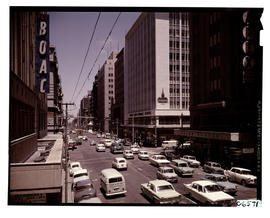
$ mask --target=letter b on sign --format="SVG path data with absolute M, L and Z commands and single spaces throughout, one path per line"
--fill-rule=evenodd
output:
M 46 31 L 47 23 L 43 21 L 41 21 L 40 24 L 40 29 L 39 34 L 40 36 L 45 35 L 46 35 Z

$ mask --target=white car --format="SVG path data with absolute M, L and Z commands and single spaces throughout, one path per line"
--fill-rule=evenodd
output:
M 129 159 L 134 159 L 134 156 L 132 151 L 130 150 L 124 150 L 123 155 L 124 158 Z
M 105 152 L 106 149 L 104 144 L 97 144 L 96 146 L 96 150 L 97 152 L 102 151 L 100 152 Z
M 230 195 L 222 191 L 221 190 L 219 186 L 215 183 L 211 181 L 203 180 L 200 180 L 196 181 L 191 182 L 193 183 L 188 184 L 184 184 L 184 189 L 188 194 L 191 197 L 195 199 L 203 204 L 211 205 L 230 206 L 232 206 L 235 202 L 235 198 Z
M 149 159 L 149 155 L 147 151 L 141 151 L 143 150 L 139 151 L 138 156 L 139 159 L 144 160 L 148 160 Z
M 111 147 L 111 146 L 113 142 L 112 140 L 108 139 L 104 139 L 103 144 L 104 142 L 105 147 Z
M 187 155 L 185 155 L 181 158 L 180 159 L 185 161 L 192 167 L 199 167 L 200 166 L 200 162 L 196 160 L 195 156 Z
M 97 138 L 101 138 L 101 134 L 97 134 Z
M 141 189 L 142 193 L 146 196 L 156 204 L 177 204 L 180 202 L 181 198 L 181 194 L 176 191 L 175 190 L 171 183 L 168 182 L 164 180 L 152 180 L 147 183 L 141 184 Z
M 130 146 L 131 151 L 135 154 L 138 154 L 139 152 L 140 146 L 138 144 L 134 144 Z
M 178 176 L 175 172 L 173 168 L 169 167 L 159 167 L 157 173 L 156 173 L 157 175 L 157 179 L 165 180 L 169 182 L 177 182 L 178 180 Z
M 238 182 L 245 186 L 248 185 L 256 185 L 257 183 L 257 177 L 251 174 L 251 171 L 247 169 L 243 168 L 236 167 L 232 167 L 231 170 L 226 170 L 225 169 L 224 174 L 228 179 L 228 180 L 232 182 L 233 181 Z
M 87 136 L 83 136 L 82 138 L 84 141 L 88 140 L 88 137 Z
M 126 159 L 121 157 L 116 157 L 112 162 L 112 168 L 121 169 L 127 169 L 128 167 L 128 165 Z
M 70 176 L 73 176 L 74 172 L 82 169 L 80 163 L 78 162 L 71 162 L 69 165 L 70 168 L 69 171 Z
M 150 157 L 149 158 L 150 163 L 154 165 L 159 167 L 161 166 L 165 166 L 169 164 L 171 162 L 169 161 L 168 161 L 164 155 L 152 155 L 154 156 Z

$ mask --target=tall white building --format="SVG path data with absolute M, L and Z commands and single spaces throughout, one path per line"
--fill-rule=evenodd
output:
M 126 35 L 125 40 L 125 61 L 124 66 L 125 72 L 124 76 L 125 106 L 125 125 L 128 127 L 126 133 L 127 136 L 131 134 L 133 138 L 140 138 L 146 140 L 146 143 L 156 143 L 156 134 L 158 141 L 167 138 L 172 138 L 174 128 L 189 128 L 189 109 L 189 34 L 188 13 L 142 13 Z
M 97 75 L 98 90 L 97 97 L 98 95 L 97 104 L 97 114 L 99 122 L 99 129 L 106 132 L 109 132 L 109 126 L 111 119 L 111 107 L 114 100 L 115 93 L 115 89 L 114 84 L 115 84 L 114 77 L 114 70 L 115 72 L 114 63 L 115 63 L 117 59 L 116 57 L 118 53 L 118 51 L 113 51 L 100 69 Z

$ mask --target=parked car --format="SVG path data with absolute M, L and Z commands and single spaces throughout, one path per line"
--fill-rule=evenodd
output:
M 156 166 L 161 167 L 159 166 L 164 166 L 169 165 L 170 161 L 168 161 L 164 155 L 154 155 L 150 157 L 149 158 L 150 163 Z
M 82 169 L 80 163 L 78 162 L 71 162 L 69 165 L 70 168 L 69 171 L 70 176 L 73 176 L 74 172 Z
M 181 194 L 176 191 L 175 190 L 171 183 L 168 182 L 164 180 L 153 180 L 146 183 L 141 184 L 141 190 L 143 194 L 156 204 L 177 204 L 180 202 L 181 198 Z
M 134 159 L 134 156 L 132 151 L 130 150 L 124 150 L 123 155 L 124 158 L 129 159 Z
M 138 154 L 138 158 L 142 160 L 148 160 L 149 159 L 149 155 L 147 151 L 144 151 L 140 150 Z
M 203 204 L 211 205 L 228 206 L 232 206 L 235 202 L 235 198 L 230 195 L 222 191 L 221 190 L 219 186 L 215 183 L 211 181 L 203 180 L 199 180 L 197 181 L 193 181 L 192 183 L 188 184 L 184 184 L 184 189 L 188 194 L 191 197 Z
M 136 142 L 134 145 L 133 143 L 130 147 L 131 151 L 135 154 L 138 154 L 139 152 L 140 147 Z
M 169 167 L 159 167 L 156 174 L 157 175 L 157 179 L 165 180 L 169 182 L 176 182 L 178 181 L 178 177 L 173 168 Z
M 89 199 L 95 197 L 96 197 L 96 190 L 94 188 L 92 180 L 88 179 L 83 179 L 85 180 L 78 181 L 76 184 L 75 183 L 73 188 L 74 192 L 74 202 L 76 203 L 82 200 Z
M 245 186 L 248 185 L 256 185 L 257 183 L 257 177 L 251 174 L 251 171 L 247 169 L 243 168 L 236 167 L 232 167 L 231 170 L 224 170 L 224 174 L 228 179 L 228 180 L 233 182 L 234 181 L 240 183 Z
M 187 162 L 188 162 L 189 166 L 194 167 L 199 167 L 200 166 L 200 162 L 196 160 L 195 156 L 187 155 L 185 155 L 181 158 L 179 159 L 181 159 Z
M 112 143 L 111 148 L 110 146 L 111 152 L 111 153 L 115 154 L 116 153 L 123 153 L 124 152 L 124 148 L 122 143 Z
M 83 199 L 78 201 L 78 203 L 91 204 L 97 204 L 102 203 L 101 199 L 97 197 L 91 197 L 93 198 Z
M 87 169 L 78 169 L 80 170 L 76 170 L 73 174 L 73 182 L 76 178 L 84 176 L 89 176 Z
M 97 138 L 101 138 L 101 134 L 98 133 L 97 136 Z
M 68 142 L 68 150 L 72 150 L 76 149 L 76 142 L 74 140 L 70 139 Z
M 127 169 L 128 167 L 128 165 L 126 159 L 121 157 L 116 157 L 112 162 L 112 168 L 121 169 Z
M 224 174 L 224 169 L 222 169 L 220 164 L 215 162 L 209 161 L 205 163 L 203 167 L 203 170 L 208 173 Z
M 193 168 L 189 167 L 188 163 L 187 162 L 182 160 L 176 159 L 177 160 L 172 160 L 169 166 L 173 168 L 177 174 L 183 177 L 184 176 L 190 176 L 192 177 L 194 172 Z
M 231 195 L 235 195 L 237 191 L 237 186 L 234 184 L 228 181 L 228 180 L 225 175 L 217 174 L 206 174 L 205 177 L 206 180 L 212 181 L 219 185 L 219 186 L 223 192 L 227 193 Z
M 96 146 L 97 145 L 96 141 L 92 140 L 90 144 L 90 146 Z

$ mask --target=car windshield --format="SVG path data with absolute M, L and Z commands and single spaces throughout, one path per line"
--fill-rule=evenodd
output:
M 186 163 L 181 163 L 180 162 L 179 167 L 188 167 L 188 164 Z
M 125 163 L 125 160 L 119 160 L 119 163 Z
M 161 160 L 165 160 L 166 158 L 163 156 L 157 156 L 157 159 Z
M 186 158 L 193 160 L 195 160 L 197 159 L 193 156 L 190 156 Z
M 72 168 L 75 168 L 80 166 L 78 164 L 74 164 L 73 166 L 72 164 Z
M 165 168 L 164 173 L 174 173 L 174 170 L 172 169 L 166 169 Z
M 220 168 L 221 167 L 220 164 L 216 163 L 215 164 L 214 162 L 213 167 L 217 167 Z
M 132 154 L 132 152 L 130 151 L 125 151 L 126 154 Z
M 74 179 L 75 178 L 83 176 L 88 176 L 88 174 L 86 173 L 81 173 L 74 175 Z
M 146 152 L 140 152 L 140 154 L 145 155 L 149 154 Z
M 161 185 L 163 186 L 158 186 L 157 189 L 157 191 L 164 191 L 169 190 L 173 190 L 173 187 L 170 185 Z
M 205 186 L 206 193 L 207 192 L 215 192 L 220 191 L 220 189 L 218 185 L 209 185 Z
M 86 189 L 93 188 L 93 185 L 89 183 L 88 184 L 78 185 L 80 186 L 75 186 L 75 190 L 78 191 L 80 191 Z

